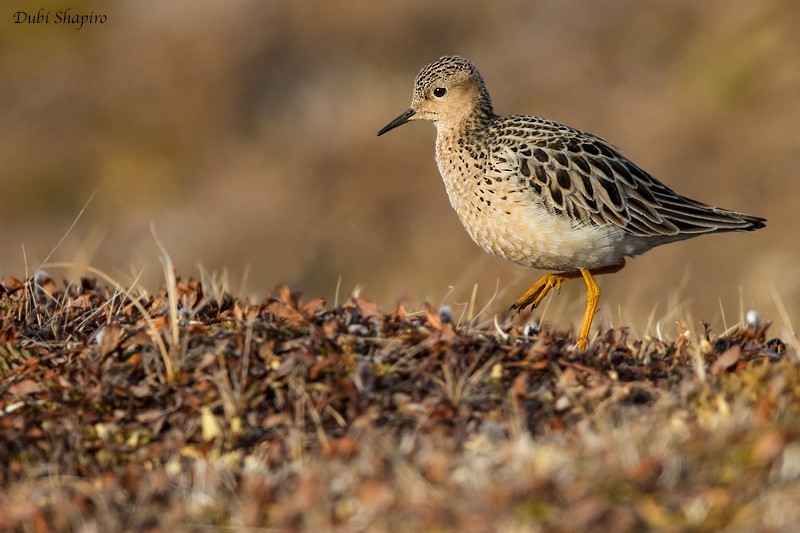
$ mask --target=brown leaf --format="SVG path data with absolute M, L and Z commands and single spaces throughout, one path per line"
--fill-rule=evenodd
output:
M 332 356 L 329 356 L 317 362 L 309 369 L 308 373 L 308 377 L 313 380 L 317 379 L 320 373 L 325 369 L 334 365 L 336 361 L 336 358 Z
M 287 320 L 290 324 L 299 326 L 306 323 L 306 319 L 300 312 L 284 303 L 284 301 L 272 299 L 266 306 L 266 310 L 271 313 L 277 318 Z
M 36 393 L 41 392 L 46 389 L 38 383 L 30 379 L 26 379 L 19 382 L 9 386 L 8 390 L 13 394 L 17 396 L 25 396 Z
M 662 461 L 652 456 L 647 456 L 628 468 L 628 475 L 633 481 L 640 484 L 652 482 L 660 475 L 663 469 Z
M 535 361 L 529 365 L 529 368 L 533 370 L 540 370 L 545 369 L 549 367 L 550 363 L 549 359 L 544 358 L 536 361 Z
M 512 381 L 511 391 L 510 391 L 513 396 L 520 397 L 524 396 L 528 392 L 528 387 L 529 375 L 527 371 L 523 371 Z
M 423 308 L 426 318 L 427 322 L 437 331 L 442 329 L 442 325 L 441 318 L 438 312 L 434 306 L 427 302 L 424 302 Z
M 141 353 L 135 352 L 137 353 L 133 353 L 127 360 L 126 363 L 130 366 L 135 367 L 140 365 L 142 360 L 142 356 Z
M 457 338 L 453 325 L 450 323 L 445 323 L 442 328 L 441 333 L 441 340 L 446 342 L 451 343 Z
M 325 308 L 325 298 L 317 298 L 312 300 L 305 305 L 302 310 L 303 314 L 309 317 L 313 317 L 318 314 L 324 312 Z
M 270 415 L 265 418 L 262 423 L 262 428 L 269 429 L 287 423 L 289 419 L 286 414 L 282 413 L 278 413 L 276 414 Z
M 139 330 L 132 336 L 126 339 L 121 343 L 120 348 L 124 350 L 135 345 L 140 345 L 144 346 L 148 345 L 152 342 L 152 338 L 146 331 Z
M 579 385 L 576 372 L 572 367 L 569 367 L 565 370 L 564 370 L 559 381 L 562 386 L 569 387 L 575 387 Z
M 736 363 L 741 359 L 741 346 L 737 344 L 732 346 L 722 354 L 719 357 L 712 365 L 711 372 L 715 374 L 719 374 L 724 372 L 736 365 Z
M 152 322 L 154 328 L 158 331 L 162 331 L 166 329 L 168 325 L 168 317 L 163 315 L 154 318 Z
M 357 496 L 361 506 L 373 514 L 378 513 L 389 508 L 395 497 L 395 491 L 389 483 L 384 482 L 377 480 L 367 480 L 358 486 Z
M 337 455 L 346 458 L 350 458 L 356 455 L 360 449 L 358 442 L 350 436 L 345 435 L 340 438 L 329 440 L 328 443 L 323 452 L 327 455 Z
M 383 315 L 378 306 L 374 302 L 358 297 L 354 298 L 356 306 L 363 317 L 379 316 Z
M 18 333 L 16 329 L 11 327 L 0 330 L 0 344 L 12 343 L 15 342 L 18 337 Z
M 277 290 L 279 298 L 287 305 L 295 309 L 298 309 L 300 302 L 300 298 L 302 293 L 298 292 L 292 292 L 288 285 L 284 284 L 277 285 Z
M 545 422 L 550 431 L 556 434 L 560 434 L 564 432 L 565 428 L 564 423 L 556 416 L 548 418 Z
M 286 303 L 289 303 L 291 300 L 291 291 L 288 285 L 281 283 L 276 288 L 280 299 Z
M 782 433 L 775 431 L 771 431 L 759 437 L 756 441 L 753 447 L 753 456 L 759 461 L 765 463 L 771 461 L 783 451 L 786 443 L 786 438 Z
M 118 324 L 108 324 L 97 333 L 96 338 L 98 340 L 99 346 L 98 350 L 100 358 L 103 358 L 110 353 L 116 350 L 119 345 L 122 329 Z
M 150 396 L 152 393 L 152 389 L 149 384 L 148 385 L 146 382 L 134 385 L 131 385 L 128 389 L 135 397 L 140 398 L 144 398 Z
M 176 283 L 176 289 L 177 293 L 181 296 L 186 295 L 191 295 L 192 291 L 187 283 L 182 281 L 180 281 Z

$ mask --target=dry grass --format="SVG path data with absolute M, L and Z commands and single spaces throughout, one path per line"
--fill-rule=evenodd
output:
M 800 495 L 800 367 L 794 347 L 767 335 L 768 323 L 724 334 L 677 329 L 674 342 L 635 338 L 624 329 L 603 330 L 587 352 L 575 351 L 570 336 L 549 329 L 533 330 L 508 317 L 486 317 L 474 299 L 466 304 L 464 316 L 426 304 L 419 312 L 384 312 L 358 295 L 330 308 L 320 299 L 306 301 L 285 287 L 260 304 L 231 296 L 225 278 L 206 275 L 202 282 L 175 278 L 165 258 L 166 287 L 153 296 L 124 287 L 98 272 L 59 287 L 42 273 L 27 281 L 4 280 L 0 297 L 0 530 L 165 530 L 178 527 L 222 529 L 335 527 L 346 530 L 636 530 L 790 529 L 800 518 L 795 502 Z

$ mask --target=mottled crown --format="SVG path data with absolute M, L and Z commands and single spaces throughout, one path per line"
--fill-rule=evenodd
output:
M 473 63 L 466 59 L 459 56 L 444 56 L 439 59 L 429 64 L 422 69 L 417 76 L 414 89 L 415 95 L 422 97 L 431 86 L 440 80 L 448 80 L 459 74 L 464 75 L 465 80 L 468 79 L 474 80 L 481 93 L 485 105 L 491 108 L 491 101 L 482 76 Z

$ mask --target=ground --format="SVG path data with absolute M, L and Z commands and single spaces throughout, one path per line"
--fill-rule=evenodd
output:
M 478 326 L 453 319 L 448 311 L 426 304 L 416 313 L 401 307 L 386 313 L 361 296 L 333 306 L 282 287 L 258 304 L 234 297 L 209 280 L 171 278 L 162 292 L 152 295 L 128 290 L 100 277 L 59 284 L 42 275 L 26 282 L 10 278 L 0 288 L 0 529 L 32 531 L 70 530 L 99 531 L 192 529 L 233 531 L 261 528 L 392 531 L 583 530 L 789 530 L 800 521 L 800 366 L 794 340 L 770 338 L 768 321 L 719 336 L 704 325 L 674 325 L 674 341 L 635 337 L 623 328 L 599 332 L 586 351 L 577 351 L 570 333 L 528 326 L 516 315 L 500 316 Z

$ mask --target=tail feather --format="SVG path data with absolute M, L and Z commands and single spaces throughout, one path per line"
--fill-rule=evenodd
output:
M 766 227 L 766 219 L 764 218 L 721 209 L 715 209 L 715 213 L 727 215 L 728 220 L 726 223 L 718 225 L 714 232 L 741 231 L 753 231 Z
M 663 217 L 679 228 L 681 232 L 698 234 L 737 231 L 753 231 L 766 227 L 766 218 L 749 215 L 720 208 L 713 207 L 688 199 L 682 199 L 684 202 L 663 202 L 659 209 Z

